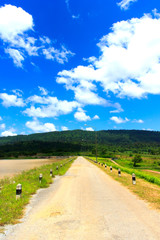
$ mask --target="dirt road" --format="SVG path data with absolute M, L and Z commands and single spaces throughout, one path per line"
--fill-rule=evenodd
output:
M 78 157 L 65 176 L 59 177 L 51 187 L 39 192 L 33 199 L 28 208 L 27 213 L 22 223 L 15 226 L 12 230 L 12 227 L 5 236 L 0 239 L 11 240 L 85 240 L 155 240 L 160 240 L 160 214 L 154 210 L 150 209 L 144 201 L 140 200 L 117 182 L 113 180 L 100 169 L 81 157 Z

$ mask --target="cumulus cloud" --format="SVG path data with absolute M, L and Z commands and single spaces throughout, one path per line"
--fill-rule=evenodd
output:
M 135 119 L 131 122 L 136 123 L 143 123 L 145 122 L 141 119 L 137 119 L 139 120 Z
M 129 8 L 130 4 L 137 1 L 138 0 L 122 0 L 121 2 L 117 3 L 118 7 L 119 5 L 121 9 L 126 10 Z
M 44 123 L 44 124 L 39 122 L 38 120 L 32 120 L 34 121 L 30 121 L 26 122 L 26 127 L 30 128 L 33 132 L 47 132 L 56 131 L 56 128 L 54 124 L 52 123 Z
M 95 130 L 91 127 L 87 127 L 86 130 L 87 131 L 93 131 Z
M 66 131 L 70 129 L 67 128 L 69 127 L 63 126 L 61 128 L 62 131 Z
M 112 117 L 109 119 L 113 121 L 117 124 L 119 124 L 128 122 L 130 120 L 127 118 L 123 119 L 120 117 L 112 116 L 114 117 Z
M 100 85 L 107 94 L 110 92 L 120 98 L 128 97 L 133 98 L 142 98 L 147 96 L 147 94 L 160 94 L 160 61 L 159 63 L 160 55 L 160 19 L 157 15 L 153 16 L 148 14 L 140 18 L 133 18 L 129 20 L 117 22 L 112 27 L 110 33 L 102 37 L 98 45 L 102 54 L 97 58 L 93 57 L 89 58 L 89 66 L 78 66 L 70 71 L 64 70 L 58 73 L 57 83 L 65 84 L 66 89 L 70 89 L 75 92 L 75 96 L 78 100 L 84 102 L 82 98 L 78 96 L 78 91 L 82 88 L 81 83 L 83 84 L 84 95 L 88 91 L 98 96 L 96 92 Z M 102 103 L 102 98 L 99 103 L 98 104 Z M 85 82 L 86 86 L 82 83 Z
M 85 111 L 81 108 L 77 109 L 79 110 L 74 114 L 75 119 L 79 121 L 86 121 L 91 120 L 90 116 L 86 115 Z
M 64 84 L 67 90 L 71 90 L 74 92 L 75 98 L 76 101 L 83 105 L 99 105 L 118 108 L 119 109 L 121 108 L 120 104 L 116 103 L 114 104 L 101 97 L 96 93 L 97 89 L 97 87 L 95 83 L 93 83 L 94 73 L 94 69 L 91 67 L 87 68 L 82 66 L 78 66 L 78 67 L 69 71 L 64 70 L 64 71 L 58 73 L 60 77 L 58 77 L 56 81 L 60 84 Z
M 31 107 L 26 109 L 23 113 L 31 117 L 38 117 L 42 118 L 51 117 L 56 117 L 60 115 L 63 115 L 71 113 L 72 111 L 78 107 L 79 107 L 79 105 L 78 103 L 74 101 L 70 101 L 70 102 L 66 100 L 58 100 L 57 97 L 53 97 L 49 96 L 45 97 L 46 96 L 41 97 L 41 96 L 34 95 L 34 96 L 29 97 L 27 101 L 32 103 L 33 104 L 42 104 L 38 107 L 36 107 L 32 105 Z
M 22 98 L 21 97 L 17 97 L 17 95 L 10 95 L 6 93 L 0 93 L 0 99 L 2 99 L 2 105 L 5 107 L 12 107 L 10 106 L 19 107 L 24 107 L 25 105 L 25 104 Z
M 62 64 L 67 61 L 69 57 L 75 55 L 70 51 L 63 46 L 58 49 L 52 46 L 56 43 L 45 36 L 38 36 L 35 38 L 34 28 L 34 24 L 32 15 L 28 13 L 24 10 L 22 8 L 7 4 L 1 7 L 0 7 L 0 38 L 3 42 L 4 49 L 5 53 L 9 55 L 13 60 L 14 64 L 18 67 L 23 67 L 23 62 L 27 56 L 43 56 L 47 59 L 53 60 L 58 62 Z
M 93 118 L 93 120 L 97 120 L 100 119 L 98 115 L 95 115 Z
M 6 41 L 10 41 L 16 38 L 18 34 L 22 34 L 27 31 L 33 29 L 33 19 L 31 15 L 22 9 L 22 8 L 10 5 L 6 5 L 0 8 L 0 35 L 2 39 Z
M 15 133 L 15 129 L 13 128 L 10 129 L 5 131 L 1 133 L 2 138 L 3 137 L 12 136 L 17 136 L 17 133 Z

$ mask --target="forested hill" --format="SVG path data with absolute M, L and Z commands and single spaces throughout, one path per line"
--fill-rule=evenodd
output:
M 59 131 L 44 133 L 40 133 L 28 135 L 21 135 L 9 137 L 1 137 L 0 140 L 0 145 L 11 143 L 35 141 L 49 142 L 74 143 L 81 144 L 82 142 L 86 142 L 92 144 L 96 143 L 95 142 L 96 134 L 97 136 L 97 142 L 100 144 L 116 144 L 120 145 L 125 143 L 129 144 L 136 143 L 160 144 L 160 132 L 153 131 L 135 130 L 104 130 L 95 132 L 89 131 L 78 130 L 74 130 L 72 131 L 65 131 L 57 132 Z
M 110 155 L 110 153 L 117 154 L 121 152 L 130 151 L 134 153 L 140 153 L 142 152 L 154 154 L 160 154 L 160 132 L 149 131 L 131 130 L 106 130 L 94 132 L 89 131 L 78 130 L 66 131 L 56 132 L 42 133 L 27 135 L 21 135 L 9 137 L 0 137 L 0 158 L 4 158 L 30 156 L 36 156 L 69 155 L 95 155 L 96 143 L 97 138 L 97 147 L 98 155 L 106 157 Z

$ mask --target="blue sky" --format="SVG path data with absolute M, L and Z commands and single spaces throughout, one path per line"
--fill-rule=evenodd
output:
M 29 134 L 37 132 L 60 131 L 78 129 L 96 130 L 109 129 L 131 129 L 160 130 L 160 111 L 158 105 L 160 101 L 160 2 L 156 0 L 149 1 L 141 0 L 98 0 L 79 0 L 35 1 L 26 0 L 6 1 L 2 0 L 0 4 L 0 120 L 0 136 L 5 136 L 21 134 Z

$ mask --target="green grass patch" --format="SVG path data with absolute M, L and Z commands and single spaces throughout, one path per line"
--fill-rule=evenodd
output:
M 24 210 L 25 205 L 28 204 L 31 197 L 31 195 L 35 194 L 38 189 L 41 188 L 47 188 L 53 181 L 52 177 L 50 177 L 50 169 L 54 170 L 53 171 L 53 175 L 62 175 L 66 173 L 72 163 L 75 159 L 76 158 L 71 158 L 73 159 L 67 159 L 50 164 L 41 166 L 42 167 L 31 169 L 32 170 L 21 172 L 23 173 L 15 176 L 16 177 L 3 179 L 0 182 L 1 191 L 0 192 L 0 226 L 2 226 L 6 224 L 13 224 L 15 223 L 23 216 Z M 16 200 L 16 187 L 18 183 L 22 184 L 22 194 L 20 199 Z M 41 172 L 44 175 L 40 184 L 39 180 L 39 176 Z M 57 165 L 58 166 L 58 170 L 56 170 Z M 62 163 L 62 168 L 61 166 Z
M 98 162 L 103 163 L 108 165 L 106 166 L 112 166 L 113 168 L 118 170 L 120 168 L 122 172 L 125 172 L 129 174 L 135 173 L 136 177 L 138 177 L 147 181 L 155 184 L 159 186 L 160 186 L 160 178 L 155 176 L 153 176 L 153 174 L 143 172 L 143 171 L 138 170 L 130 168 L 119 166 L 115 164 L 112 162 L 110 161 L 112 160 L 102 158 L 98 158 Z M 89 158 L 95 160 L 94 156 Z

